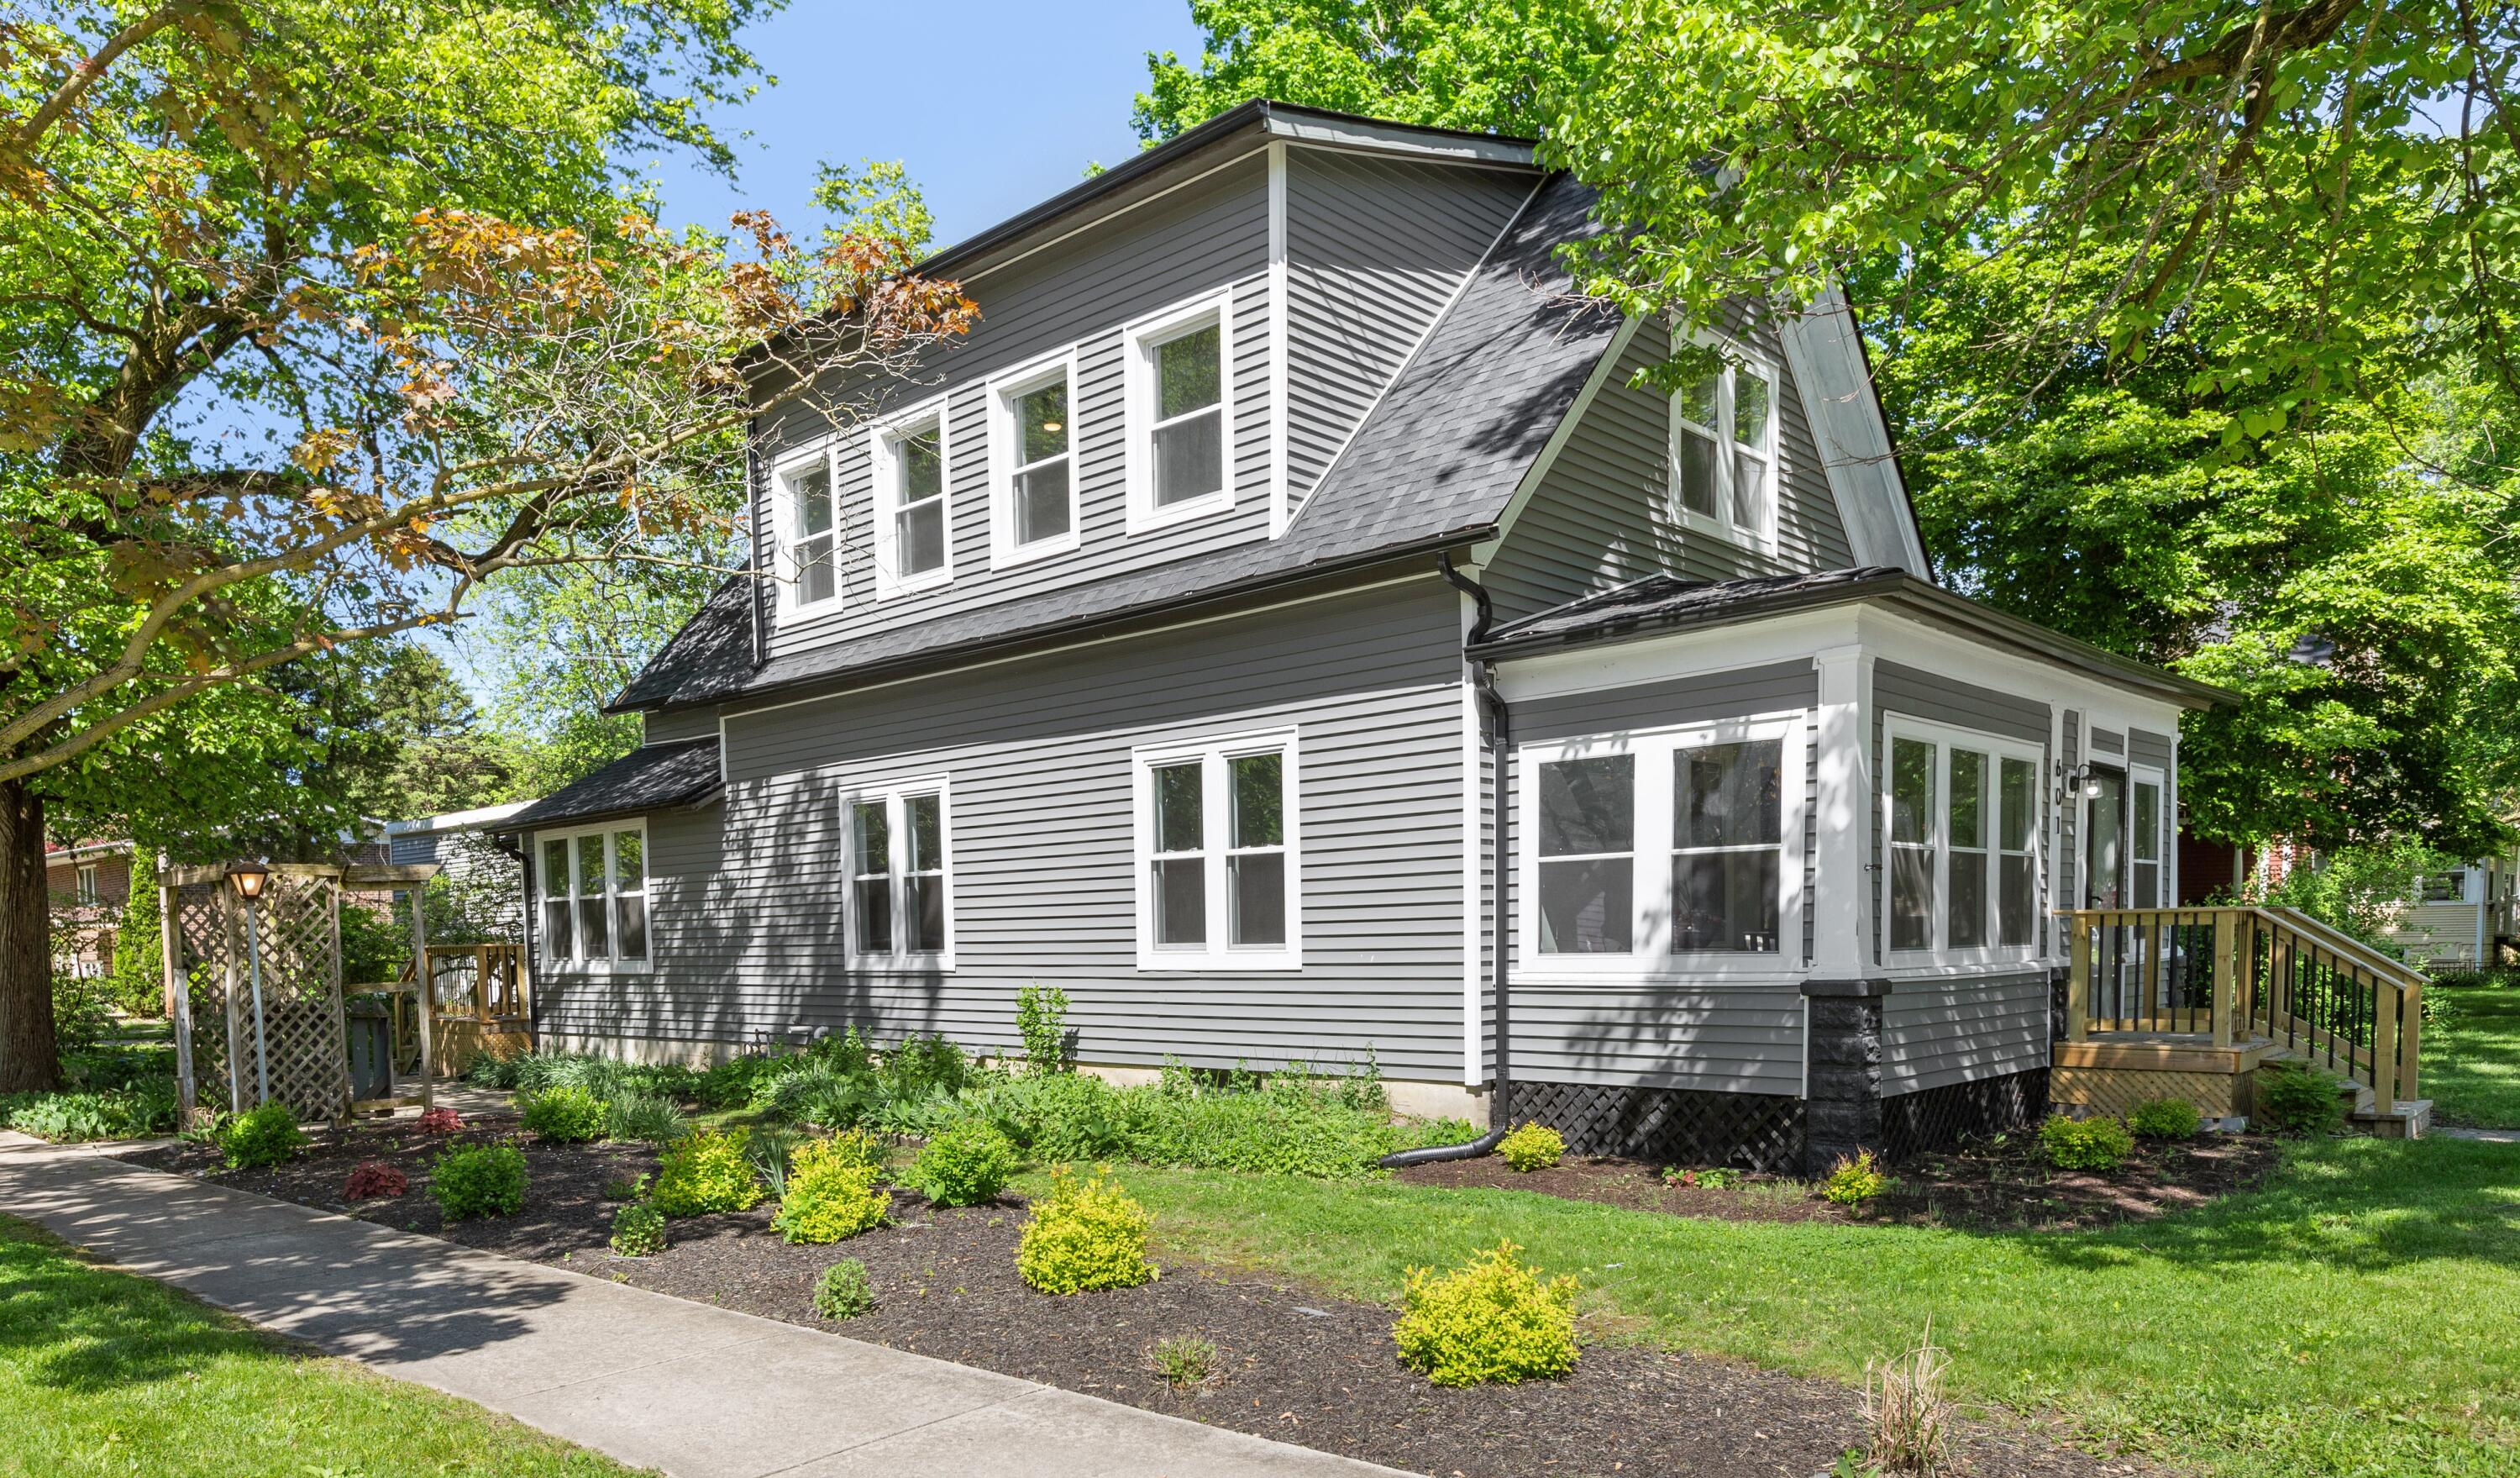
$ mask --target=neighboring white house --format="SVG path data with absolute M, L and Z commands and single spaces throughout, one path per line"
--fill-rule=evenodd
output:
M 435 861 L 471 933 L 485 939 L 519 943 L 523 937 L 523 874 L 519 858 L 499 847 L 494 837 L 503 824 L 529 803 L 516 802 L 385 823 L 384 834 L 394 865 Z
M 2514 940 L 2515 885 L 2520 883 L 2520 853 L 2475 859 L 2464 866 L 2420 877 L 2416 896 L 2401 905 L 2387 935 L 2410 962 L 2432 969 L 2482 967 L 2493 963 L 2500 947 L 2508 947 Z

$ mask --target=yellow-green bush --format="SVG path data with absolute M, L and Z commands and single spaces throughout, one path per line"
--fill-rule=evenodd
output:
M 2042 1151 L 2052 1165 L 2067 1170 L 2108 1171 L 2117 1168 L 2134 1149 L 2134 1138 L 2124 1123 L 2112 1116 L 2098 1116 L 2077 1121 L 2059 1113 L 2044 1123 L 2039 1135 Z
M 890 1211 L 890 1193 L 878 1187 L 881 1172 L 868 1140 L 854 1134 L 814 1141 L 798 1147 L 791 1155 L 784 1194 L 773 1224 L 790 1244 L 825 1244 L 838 1241 L 880 1225 Z
M 1499 1143 L 1499 1151 L 1513 1170 L 1520 1174 L 1557 1166 L 1565 1150 L 1565 1140 L 1557 1131 L 1534 1122 L 1525 1124 L 1504 1136 Z
M 1441 1277 L 1423 1268 L 1408 1272 L 1403 1314 L 1392 1329 L 1402 1363 L 1438 1385 L 1459 1386 L 1562 1376 L 1572 1371 L 1578 1359 L 1573 1305 L 1577 1282 L 1569 1275 L 1548 1280 L 1516 1260 L 1518 1246 L 1508 1240 L 1476 1255 L 1466 1267 Z
M 697 1132 L 662 1151 L 650 1202 L 667 1217 L 685 1217 L 707 1213 L 745 1210 L 758 1203 L 764 1195 L 755 1169 L 746 1157 L 747 1131 L 738 1130 Z
M 1890 1186 L 1890 1177 L 1878 1168 L 1871 1150 L 1864 1149 L 1852 1157 L 1840 1157 L 1822 1184 L 1821 1193 L 1824 1199 L 1839 1205 L 1854 1206 L 1878 1196 Z
M 1062 1168 L 1054 1171 L 1052 1188 L 1035 1203 L 1021 1233 L 1017 1255 L 1017 1270 L 1027 1283 L 1045 1293 L 1061 1294 L 1144 1284 L 1159 1275 L 1146 1256 L 1151 1214 L 1100 1171 L 1089 1180 L 1077 1180 Z
M 2128 1114 L 2127 1127 L 2140 1137 L 2182 1140 L 2194 1137 L 2202 1126 L 2201 1115 L 2194 1104 L 2182 1098 L 2165 1097 L 2140 1102 Z

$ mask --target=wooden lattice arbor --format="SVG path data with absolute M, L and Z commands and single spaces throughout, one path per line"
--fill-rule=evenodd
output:
M 186 1123 L 203 1106 L 235 1112 L 272 1099 L 288 1103 L 301 1120 L 342 1121 L 354 1107 L 352 1099 L 338 914 L 344 889 L 425 885 L 435 864 L 399 867 L 275 863 L 265 869 L 258 897 L 248 899 L 238 885 L 239 863 L 166 869 L 159 878 L 167 980 L 176 1010 L 178 1098 Z M 427 957 L 424 910 L 413 908 L 414 958 Z M 417 989 L 417 982 L 360 984 L 362 992 Z M 431 1094 L 424 1072 L 419 1099 L 426 1107 Z

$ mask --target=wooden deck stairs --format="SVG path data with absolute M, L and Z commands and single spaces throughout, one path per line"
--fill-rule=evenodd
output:
M 2069 910 L 2060 913 L 2070 946 L 2064 1031 L 2054 1045 L 2050 1100 L 2120 1115 L 2147 1098 L 2185 1097 L 2210 1117 L 2248 1117 L 2254 1112 L 2253 1078 L 2269 1062 L 2295 1061 L 2338 1078 L 2353 1126 L 2385 1137 L 2419 1137 L 2430 1125 L 2431 1102 L 2418 1096 L 2422 978 L 2416 971 L 2295 910 L 2260 907 Z

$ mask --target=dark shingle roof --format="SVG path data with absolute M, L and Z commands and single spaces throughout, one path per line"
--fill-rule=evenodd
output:
M 1544 183 L 1294 516 L 1283 535 L 870 634 L 752 666 L 748 577 L 730 579 L 620 695 L 613 708 L 639 710 L 698 705 L 924 663 L 1057 630 L 1126 619 L 1171 606 L 1470 541 L 1493 530 L 1523 477 L 1574 401 L 1620 323 L 1614 310 L 1580 298 L 1553 256 L 1556 246 L 1589 233 L 1591 192 L 1563 174 Z
M 646 746 L 548 795 L 502 823 L 501 829 L 526 830 L 606 816 L 632 814 L 698 801 L 717 789 L 721 782 L 718 741 L 712 738 Z

